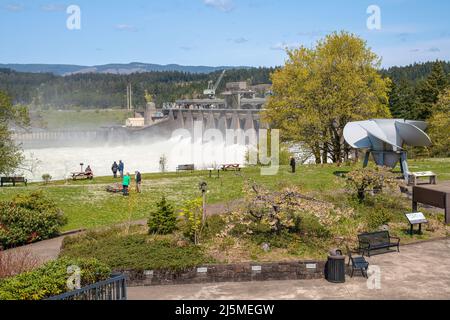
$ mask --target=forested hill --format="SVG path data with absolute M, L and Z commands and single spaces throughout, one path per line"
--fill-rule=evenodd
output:
M 133 92 L 133 102 L 136 107 L 141 108 L 145 105 L 145 90 L 155 96 L 156 103 L 160 105 L 164 102 L 172 102 L 178 99 L 199 97 L 207 87 L 209 81 L 216 82 L 222 71 L 205 74 L 165 71 L 167 72 L 149 72 L 126 75 L 92 73 L 86 74 L 76 74 L 68 76 L 58 76 L 51 73 L 28 73 L 18 72 L 7 69 L 0 69 L 0 90 L 5 91 L 13 98 L 14 103 L 62 109 L 68 109 L 76 107 L 85 108 L 101 108 L 126 107 L 126 87 L 128 83 L 132 84 Z M 226 82 L 245 81 L 252 85 L 270 83 L 270 74 L 275 70 L 271 68 L 245 68 L 228 70 L 219 88 L 219 92 L 224 89 Z
M 194 73 L 209 73 L 225 69 L 245 69 L 250 67 L 239 67 L 223 66 L 219 67 L 201 66 L 186 66 L 175 64 L 164 65 L 133 62 L 134 63 L 122 64 L 112 64 L 89 66 L 58 64 L 0 64 L 0 68 L 9 69 L 20 72 L 37 73 L 50 73 L 63 76 L 64 75 L 92 73 L 119 74 L 127 74 L 147 72 L 173 72 L 171 71 Z
M 66 76 L 59 76 L 52 73 L 39 73 L 19 72 L 6 69 L 0 69 L 0 90 L 5 91 L 13 98 L 14 103 L 18 103 L 46 108 L 68 109 L 79 108 L 87 109 L 102 108 L 124 108 L 126 104 L 126 87 L 128 83 L 132 83 L 134 104 L 137 108 L 142 108 L 145 104 L 145 90 L 154 95 L 156 102 L 160 107 L 163 102 L 172 102 L 178 99 L 200 97 L 210 81 L 216 82 L 220 75 L 221 70 L 210 73 L 190 73 L 174 71 L 146 72 L 135 73 L 126 75 L 120 74 L 83 73 Z M 390 77 L 393 81 L 394 85 L 390 103 L 394 116 L 414 116 L 414 114 L 407 114 L 405 110 L 411 110 L 416 101 L 420 100 L 420 84 L 424 82 L 431 73 L 435 62 L 428 62 L 402 67 L 395 67 L 379 71 L 385 76 Z M 251 85 L 271 83 L 270 74 L 276 69 L 270 68 L 245 68 L 227 70 L 218 92 L 224 91 L 225 82 L 246 81 Z M 442 67 L 443 74 L 448 77 L 450 73 L 450 62 L 438 62 Z
M 397 83 L 402 81 L 406 81 L 411 83 L 418 84 L 422 80 L 426 79 L 426 78 L 431 72 L 435 63 L 436 62 L 428 62 L 424 63 L 417 63 L 410 65 L 402 67 L 392 67 L 388 69 L 382 70 L 382 74 L 387 76 Z M 438 61 L 442 66 L 446 74 L 450 74 L 450 62 Z

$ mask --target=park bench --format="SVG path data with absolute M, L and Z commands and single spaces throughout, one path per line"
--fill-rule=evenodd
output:
M 225 164 L 221 166 L 222 170 L 225 171 L 231 170 L 240 171 L 241 169 L 240 165 L 238 164 Z
M 400 252 L 400 238 L 390 236 L 389 231 L 378 231 L 380 232 L 367 233 L 358 235 L 359 245 L 359 252 L 364 255 L 366 251 L 370 258 L 372 251 L 376 251 L 382 249 L 389 249 L 397 246 L 397 251 Z M 396 241 L 391 241 L 393 239 Z
M 186 164 L 184 165 L 178 165 L 176 170 L 177 172 L 182 171 L 194 171 L 195 169 L 195 165 L 193 164 Z
M 409 179 L 409 185 L 416 186 L 418 183 L 420 178 L 428 178 L 429 180 L 429 184 L 432 185 L 436 185 L 436 174 L 430 171 L 425 171 L 427 172 L 413 172 L 409 173 L 408 177 Z
M 0 180 L 1 186 L 2 188 L 5 183 L 12 183 L 15 188 L 16 183 L 24 183 L 26 187 L 27 185 L 27 179 L 26 179 L 23 177 L 1 177 L 1 182 Z

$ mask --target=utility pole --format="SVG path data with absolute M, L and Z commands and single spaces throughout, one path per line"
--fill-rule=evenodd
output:
M 129 111 L 133 110 L 132 99 L 132 87 L 130 82 L 127 86 L 127 110 Z

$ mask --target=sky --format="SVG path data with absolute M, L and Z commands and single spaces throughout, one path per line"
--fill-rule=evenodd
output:
M 35 63 L 91 65 L 138 62 L 146 63 L 219 66 L 227 65 L 242 66 L 280 66 L 286 59 L 285 48 L 304 46 L 311 47 L 329 32 L 346 30 L 364 38 L 375 53 L 382 57 L 382 65 L 386 67 L 439 59 L 450 61 L 450 0 L 318 0 L 314 1 L 292 0 L 76 0 L 63 1 L 50 0 L 0 0 L 0 63 Z M 75 11 L 66 12 L 70 6 L 78 6 L 80 14 Z M 373 10 L 373 6 L 379 9 L 379 15 Z

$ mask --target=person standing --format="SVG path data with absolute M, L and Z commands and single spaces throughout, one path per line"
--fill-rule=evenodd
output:
M 118 167 L 121 179 L 122 178 L 124 178 L 124 164 L 121 159 L 120 161 L 119 159 L 119 163 Z
M 129 187 L 131 178 L 129 173 L 127 173 L 123 178 L 123 184 L 122 182 L 123 190 L 123 194 L 124 196 L 128 196 L 129 194 Z
M 138 171 L 136 171 L 135 174 L 136 187 L 136 191 L 137 193 L 141 193 L 141 189 L 142 177 L 140 172 Z
M 116 161 L 114 161 L 114 162 L 111 169 L 113 173 L 113 177 L 116 178 L 117 178 L 117 174 L 119 167 Z
M 290 164 L 292 172 L 293 173 L 297 172 L 296 171 L 296 161 L 294 157 L 291 157 L 290 160 Z

